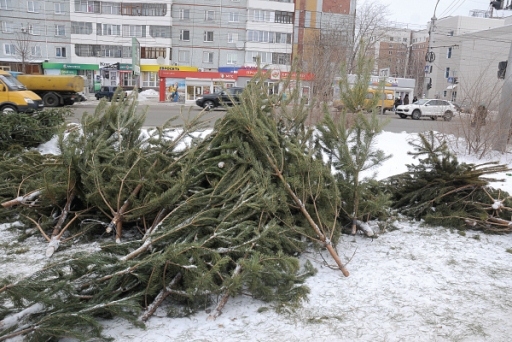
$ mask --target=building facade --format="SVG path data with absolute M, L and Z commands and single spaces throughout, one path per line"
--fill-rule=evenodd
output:
M 258 64 L 282 71 L 289 71 L 292 59 L 293 47 L 301 44 L 293 39 L 303 35 L 294 31 L 297 27 L 296 16 L 310 20 L 306 25 L 313 27 L 319 23 L 311 18 L 321 18 L 322 9 L 335 13 L 341 5 L 342 13 L 351 13 L 356 0 L 333 0 L 314 2 L 312 15 L 296 12 L 296 4 L 291 0 L 272 1 L 266 0 L 180 0 L 174 1 L 164 0 L 136 1 L 46 0 L 0 0 L 0 12 L 2 49 L 0 59 L 3 68 L 21 71 L 20 64 L 36 66 L 26 72 L 35 73 L 75 73 L 83 75 L 93 84 L 132 86 L 138 81 L 141 87 L 159 88 L 158 71 L 162 68 L 185 71 L 234 71 L 241 67 L 254 67 Z M 140 49 L 140 80 L 135 80 L 132 64 L 133 60 L 134 38 Z M 13 42 L 22 40 L 18 35 L 29 41 L 31 52 L 20 57 L 19 50 Z M 305 1 L 299 3 L 304 7 Z
M 454 101 L 461 103 L 479 101 L 486 102 L 491 100 L 501 87 L 501 81 L 497 79 L 498 62 L 507 60 L 510 46 L 512 42 L 512 19 L 476 17 L 465 17 L 457 16 L 444 18 L 437 21 L 431 36 L 431 50 L 435 57 L 434 61 L 426 64 L 425 75 L 430 80 L 431 86 L 426 96 L 439 98 Z

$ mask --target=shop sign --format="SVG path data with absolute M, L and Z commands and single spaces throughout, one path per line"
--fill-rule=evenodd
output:
M 97 64 L 87 64 L 65 63 L 55 63 L 44 62 L 42 65 L 43 69 L 56 69 L 77 70 L 99 70 L 99 68 Z

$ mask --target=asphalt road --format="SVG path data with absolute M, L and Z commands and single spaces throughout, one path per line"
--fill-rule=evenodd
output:
M 171 103 L 153 103 L 149 101 L 139 102 L 138 111 L 146 111 L 145 127 L 154 127 L 163 125 L 168 120 L 175 116 L 179 116 L 176 123 L 181 124 L 189 118 L 199 115 L 202 111 L 200 107 L 193 105 L 187 105 Z M 445 122 L 442 118 L 435 120 L 428 118 L 423 118 L 419 120 L 405 119 L 400 118 L 392 112 L 387 111 L 386 114 L 379 115 L 379 118 L 387 122 L 384 128 L 385 131 L 399 133 L 401 132 L 416 133 L 432 130 L 440 132 L 445 132 L 453 130 L 461 122 L 457 115 L 449 122 Z M 91 100 L 86 102 L 76 103 L 71 107 L 74 113 L 72 117 L 68 118 L 68 122 L 79 123 L 84 112 L 93 113 L 98 102 L 97 100 Z M 210 112 L 204 113 L 204 119 L 208 121 L 208 125 L 212 128 L 215 121 L 224 115 L 225 110 L 219 108 Z

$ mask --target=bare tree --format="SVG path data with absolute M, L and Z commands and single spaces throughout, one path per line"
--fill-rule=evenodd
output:
M 27 74 L 27 67 L 33 59 L 32 49 L 35 47 L 34 43 L 27 29 L 23 28 L 22 27 L 21 31 L 15 33 L 15 38 L 10 42 L 14 46 L 15 54 L 15 58 L 20 62 L 21 66 L 21 71 Z
M 492 80 L 485 76 L 495 63 L 490 62 L 484 65 L 478 70 L 474 69 L 475 74 L 471 77 L 467 78 L 461 77 L 457 86 L 457 102 L 459 106 L 460 125 L 454 126 L 449 126 L 447 140 L 453 140 L 450 145 L 458 147 L 459 150 L 464 150 L 469 155 L 473 155 L 480 159 L 490 154 L 501 134 L 506 134 L 505 130 L 500 127 L 497 112 L 499 106 L 502 83 L 498 80 Z M 450 138 L 450 136 L 455 137 L 455 139 Z
M 355 67 L 356 58 L 361 48 L 363 53 L 366 56 L 374 53 L 375 44 L 383 38 L 386 34 L 385 28 L 390 26 L 390 22 L 386 18 L 389 14 L 388 6 L 380 3 L 367 1 L 357 8 L 356 12 L 354 37 L 352 53 L 349 56 L 347 66 L 348 64 L 348 73 L 352 73 Z
M 340 69 L 346 62 L 347 58 L 351 53 L 352 45 L 350 32 L 350 28 L 353 27 L 353 21 L 347 20 L 342 22 L 333 22 L 328 24 L 321 30 L 310 31 L 308 35 L 304 38 L 305 47 L 301 63 L 301 68 L 303 72 L 314 74 L 315 78 L 311 81 L 312 91 L 311 96 L 314 105 L 310 120 L 316 121 L 322 114 L 322 103 L 332 101 L 332 95 L 333 87 L 336 77 L 340 75 Z M 320 116 L 317 118 L 313 117 Z

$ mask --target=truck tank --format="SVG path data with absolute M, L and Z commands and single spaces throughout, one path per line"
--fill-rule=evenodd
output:
M 67 105 L 71 105 L 80 98 L 79 92 L 83 91 L 84 87 L 84 80 L 81 76 L 75 75 L 29 75 L 16 73 L 15 77 L 28 89 L 34 92 L 42 98 L 45 106 L 48 107 L 53 107 Z
M 82 77 L 77 75 L 20 75 L 16 76 L 18 80 L 27 87 L 27 89 L 34 91 L 44 91 L 67 92 L 79 92 L 83 91 L 84 87 L 84 81 Z

